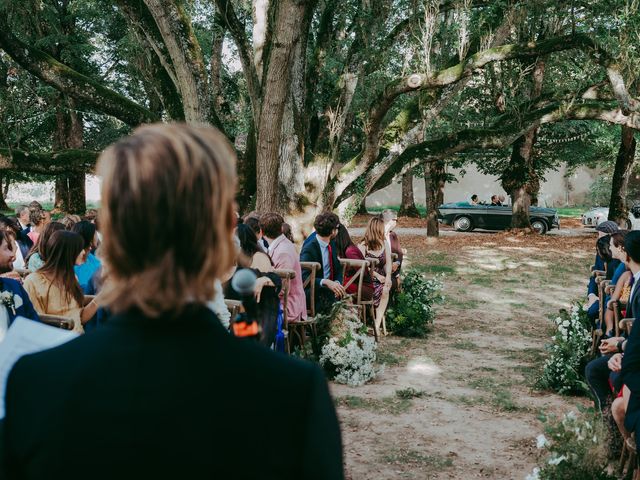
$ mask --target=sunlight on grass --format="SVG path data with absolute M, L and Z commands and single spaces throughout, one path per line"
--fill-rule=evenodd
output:
M 424 357 L 417 357 L 410 360 L 406 368 L 409 373 L 424 376 L 433 376 L 437 375 L 442 372 L 441 368 L 434 364 L 431 359 Z

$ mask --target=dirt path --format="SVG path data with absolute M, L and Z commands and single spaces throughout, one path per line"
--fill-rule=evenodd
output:
M 356 388 L 332 384 L 332 392 L 338 404 L 345 445 L 347 476 L 351 479 L 464 479 L 469 478 L 522 479 L 534 468 L 536 457 L 535 438 L 541 431 L 541 424 L 537 418 L 542 411 L 564 413 L 587 401 L 583 398 L 569 398 L 531 389 L 544 358 L 544 346 L 552 335 L 550 318 L 584 292 L 585 278 L 591 260 L 594 241 L 592 237 L 513 237 L 506 234 L 491 235 L 447 237 L 428 244 L 423 237 L 402 237 L 403 245 L 408 250 L 407 262 L 430 274 L 444 274 L 446 303 L 440 307 L 433 333 L 426 339 L 383 338 L 379 351 L 379 360 L 386 369 L 373 383 Z

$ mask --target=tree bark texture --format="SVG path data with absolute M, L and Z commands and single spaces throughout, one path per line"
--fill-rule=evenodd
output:
M 438 207 L 442 204 L 444 196 L 445 178 L 445 162 L 441 161 L 424 163 L 424 174 L 426 194 L 426 215 L 427 237 L 439 237 Z
M 305 12 L 305 2 L 298 0 L 284 0 L 279 4 L 273 34 L 272 45 L 269 55 L 263 88 L 264 93 L 258 130 L 257 157 L 257 186 L 256 209 L 262 212 L 274 212 L 283 211 L 284 207 L 278 200 L 279 164 L 280 144 L 284 110 L 291 83 L 291 75 L 292 55 L 300 35 L 299 26 L 303 20 Z
M 411 171 L 409 171 L 402 175 L 402 192 L 401 205 L 398 214 L 400 216 L 419 218 L 420 216 L 419 212 L 415 204 L 413 185 L 413 175 Z
M 173 0 L 144 0 L 157 25 L 174 67 L 175 79 L 183 104 L 185 120 L 190 123 L 209 123 L 214 116 L 211 107 L 211 100 L 208 85 L 208 78 L 200 45 L 197 40 L 190 21 L 182 6 Z
M 523 136 L 516 140 L 513 146 L 509 165 L 501 177 L 503 188 L 510 194 L 512 201 L 512 228 L 527 228 L 531 227 L 529 215 L 531 201 L 529 185 L 534 187 L 537 176 L 534 154 L 534 146 L 539 128 L 539 123 L 535 123 Z M 532 74 L 532 89 L 529 97 L 534 101 L 541 95 L 544 80 L 545 62 L 539 59 L 535 64 Z
M 628 210 L 626 202 L 628 184 L 630 175 L 632 171 L 635 158 L 636 148 L 635 131 L 629 127 L 623 126 L 621 130 L 621 140 L 612 180 L 612 189 L 609 210 L 608 220 L 614 221 L 624 228 L 627 228 L 628 216 Z

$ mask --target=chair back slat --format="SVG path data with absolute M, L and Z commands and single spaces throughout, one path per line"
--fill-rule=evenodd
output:
M 344 276 L 346 277 L 349 271 L 350 280 L 344 284 L 345 290 L 351 286 L 356 281 L 358 281 L 356 304 L 360 304 L 362 297 L 362 293 L 364 274 L 365 270 L 368 266 L 368 262 L 365 260 L 341 258 L 339 260 L 343 268 Z M 356 273 L 351 274 L 354 269 Z
M 283 329 L 287 329 L 289 320 L 287 315 L 288 309 L 288 302 L 291 283 L 292 280 L 295 279 L 295 271 L 286 269 L 280 269 L 273 271 L 282 279 L 282 297 L 283 323 Z
M 40 321 L 45 324 L 66 330 L 74 330 L 75 323 L 73 319 L 67 317 L 56 315 L 43 314 L 39 314 Z
M 310 290 L 310 305 L 308 305 L 307 312 L 308 317 L 315 318 L 315 281 L 317 273 L 322 267 L 321 263 L 315 262 L 300 262 L 301 268 L 304 271 L 309 271 L 310 273 L 305 281 L 304 280 L 303 287 L 306 289 L 308 286 Z

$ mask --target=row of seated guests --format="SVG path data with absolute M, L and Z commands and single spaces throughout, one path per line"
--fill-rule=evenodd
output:
M 376 311 L 376 326 L 384 326 L 383 318 L 392 292 L 398 288 L 400 269 L 403 257 L 397 234 L 393 231 L 397 222 L 396 213 L 390 210 L 370 219 L 362 242 L 357 245 L 353 242 L 346 227 L 340 223 L 339 217 L 331 212 L 324 212 L 317 216 L 314 222 L 314 231 L 304 241 L 299 255 L 291 235 L 291 230 L 278 213 L 267 213 L 260 216 L 252 214 L 244 218 L 237 230 L 242 252 L 251 259 L 251 267 L 260 271 L 291 270 L 296 274 L 290 286 L 287 315 L 289 321 L 298 321 L 307 319 L 307 310 L 310 306 L 310 286 L 304 290 L 303 286 L 311 272 L 301 269 L 300 262 L 317 262 L 323 267 L 316 273 L 315 286 L 315 312 L 327 313 L 336 300 L 348 294 L 357 295 L 358 282 L 352 282 L 348 287 L 344 287 L 356 273 L 352 268 L 343 273 L 340 258 L 361 260 L 374 259 L 378 262 L 371 276 L 366 269 L 363 281 L 362 300 L 373 301 Z M 397 259 L 392 262 L 392 253 L 397 253 Z
M 615 336 L 613 302 L 621 301 L 626 303 L 626 308 L 621 312 L 623 317 L 628 318 L 640 317 L 640 296 L 638 289 L 640 274 L 640 231 L 620 231 L 614 222 L 603 222 L 608 225 L 598 231 L 599 237 L 597 247 L 596 268 L 606 271 L 615 288 L 606 302 L 605 320 L 606 330 L 599 346 L 599 356 L 586 365 L 585 376 L 593 396 L 596 408 L 606 415 L 611 414 L 624 438 L 631 432 L 637 431 L 640 420 L 640 328 L 634 327 L 628 337 L 624 331 L 619 336 Z M 589 296 L 593 293 L 590 286 Z M 608 243 L 608 249 L 603 247 Z M 635 443 L 640 447 L 640 442 Z
M 39 314 L 63 316 L 73 321 L 75 331 L 82 332 L 89 321 L 95 317 L 97 307 L 95 300 L 84 306 L 84 294 L 95 294 L 95 282 L 99 275 L 101 265 L 94 253 L 96 247 L 97 235 L 95 223 L 67 216 L 64 224 L 59 222 L 48 222 L 36 237 L 36 242 L 27 254 L 22 256 L 30 272 L 24 279 L 24 286 L 19 287 Z M 20 238 L 21 231 L 16 230 L 16 225 L 24 225 L 17 219 L 2 216 L 0 220 L 0 228 L 7 240 L 6 253 L 11 255 L 11 264 L 1 272 L 5 285 L 14 282 L 22 282 L 22 276 L 16 272 L 16 257 L 22 253 Z

